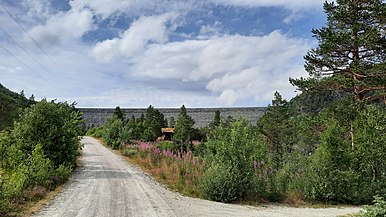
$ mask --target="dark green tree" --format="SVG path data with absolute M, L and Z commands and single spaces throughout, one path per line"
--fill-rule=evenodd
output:
M 175 127 L 173 140 L 178 143 L 182 145 L 180 146 L 185 146 L 189 144 L 190 142 L 193 130 L 194 121 L 187 113 L 187 111 L 184 105 L 181 106 L 178 118 Z
M 220 111 L 218 110 L 215 111 L 214 119 L 213 123 L 214 127 L 216 127 L 220 125 L 221 121 Z
M 386 7 L 384 1 L 380 0 L 338 0 L 332 3 L 324 2 L 324 9 L 327 16 L 327 25 L 319 29 L 313 29 L 312 32 L 319 43 L 318 47 L 310 50 L 305 57 L 305 68 L 311 78 L 290 79 L 291 83 L 303 91 L 316 91 L 325 90 L 345 92 L 351 94 L 356 101 L 370 100 L 386 100 L 386 44 L 385 29 L 386 21 L 385 17 L 386 11 Z
M 81 120 L 81 113 L 74 109 L 75 104 L 49 102 L 44 99 L 40 102 L 24 110 L 24 112 L 21 116 L 19 122 L 15 123 L 14 134 L 17 142 L 21 143 L 21 148 L 26 155 L 31 153 L 38 144 L 41 144 L 44 153 L 54 164 L 56 166 L 66 163 L 74 165 L 76 158 L 78 155 L 78 150 L 81 146 L 78 137 L 81 133 L 79 128 Z
M 103 128 L 104 128 L 104 131 L 103 138 L 107 145 L 111 146 L 114 149 L 119 149 L 122 141 L 121 142 L 121 137 L 123 125 L 123 121 L 116 116 L 114 115 L 109 119 L 108 119 L 106 123 Z
M 122 121 L 124 121 L 125 117 L 125 114 L 124 113 L 119 106 L 117 106 L 114 111 L 113 115 L 115 116 Z
M 280 164 L 282 163 L 283 156 L 285 149 L 285 142 L 284 138 L 286 134 L 288 118 L 288 104 L 286 100 L 282 98 L 282 96 L 276 91 L 274 94 L 274 98 L 272 101 L 272 105 L 268 106 L 266 114 L 262 117 L 260 119 L 257 124 L 258 129 L 264 137 L 266 142 L 268 143 L 273 156 L 274 165 L 276 169 L 280 168 Z
M 145 130 L 143 134 L 143 139 L 149 141 L 153 141 L 158 137 L 162 135 L 161 129 L 167 125 L 165 122 L 164 116 L 161 112 L 150 105 L 146 111 L 145 116 L 144 124 Z
M 176 124 L 175 121 L 174 117 L 172 117 L 174 116 L 170 117 L 168 126 L 171 128 L 174 128 L 175 124 Z

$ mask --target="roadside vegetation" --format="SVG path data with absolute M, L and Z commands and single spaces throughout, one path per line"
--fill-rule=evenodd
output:
M 327 26 L 312 31 L 319 44 L 305 55 L 305 68 L 310 77 L 290 79 L 291 83 L 302 92 L 288 102 L 277 92 L 263 117 L 255 125 L 244 119 L 234 119 L 230 117 L 222 117 L 217 111 L 212 123 L 205 128 L 193 129 L 194 122 L 183 105 L 175 123 L 173 142 L 157 142 L 156 138 L 160 136 L 162 127 L 170 126 L 159 111 L 151 106 L 140 118 L 131 117 L 126 120 L 117 107 L 116 113 L 103 127 L 90 129 L 88 133 L 104 139 L 105 143 L 115 149 L 120 149 L 123 154 L 144 167 L 173 188 L 187 194 L 222 202 L 245 201 L 280 201 L 298 205 L 305 201 L 338 204 L 371 204 L 375 196 L 375 205 L 366 209 L 360 216 L 384 216 L 385 208 L 383 196 L 386 195 L 386 102 L 385 21 L 384 16 L 386 7 L 382 0 L 368 1 L 353 1 L 339 0 L 331 3 L 325 3 L 324 8 L 328 18 Z
M 24 96 L 7 91 L 12 94 L 0 95 L 0 102 L 5 105 L 2 109 L 0 115 L 1 120 L 7 120 L 6 124 L 2 129 L 0 136 L 0 216 L 16 215 L 21 212 L 25 204 L 42 199 L 47 193 L 66 181 L 76 165 L 76 158 L 79 154 L 80 145 L 78 137 L 81 132 L 79 127 L 82 120 L 81 115 L 75 108 L 73 104 L 51 102 L 44 100 L 37 102 L 31 98 L 28 101 Z M 25 103 L 20 107 L 19 101 Z M 7 109 L 13 108 L 13 111 Z M 14 114 L 9 117 L 5 117 Z

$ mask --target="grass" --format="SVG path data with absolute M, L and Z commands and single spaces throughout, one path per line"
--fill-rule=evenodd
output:
M 35 213 L 39 211 L 46 205 L 51 201 L 61 192 L 64 185 L 58 185 L 53 191 L 49 191 L 45 190 L 45 188 L 37 186 L 31 189 L 26 190 L 24 193 L 25 199 L 26 197 L 25 201 L 20 201 L 17 203 L 13 204 L 13 212 L 7 214 L 6 217 L 22 217 L 20 216 L 26 217 L 30 216 Z
M 139 153 L 131 156 L 124 156 L 127 161 L 131 163 L 140 167 L 144 171 L 152 175 L 155 179 L 157 181 L 168 187 L 171 191 L 176 191 L 184 195 L 198 198 L 202 198 L 202 193 L 198 183 L 199 183 L 200 174 L 196 173 L 199 171 L 191 168 L 186 168 L 186 164 L 178 160 L 170 160 L 162 158 L 155 161 L 148 155 L 141 157 Z

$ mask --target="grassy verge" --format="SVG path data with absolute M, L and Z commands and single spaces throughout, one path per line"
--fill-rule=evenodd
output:
M 21 192 L 21 194 L 14 198 L 10 201 L 8 209 L 6 212 L 0 213 L 0 216 L 9 217 L 21 217 L 30 216 L 39 211 L 46 205 L 56 197 L 62 190 L 64 186 L 67 182 L 69 178 L 75 171 L 75 169 L 63 175 L 57 184 L 46 187 L 38 185 L 33 185 L 27 188 Z M 78 158 L 76 165 L 81 165 Z
M 157 149 L 155 143 L 154 145 L 138 142 L 140 143 L 125 146 L 119 150 L 113 150 L 113 152 L 124 157 L 130 163 L 140 167 L 145 172 L 151 175 L 155 180 L 169 188 L 170 190 L 175 191 L 187 196 L 198 198 L 203 198 L 203 193 L 200 184 L 202 176 L 208 167 L 205 162 L 197 157 L 193 157 L 190 152 L 181 152 L 173 153 L 169 151 L 162 151 Z M 349 205 L 330 204 L 326 203 L 306 201 L 302 195 L 292 191 L 287 197 L 286 200 L 278 204 L 294 207 L 325 208 L 348 207 Z M 255 206 L 263 206 L 272 204 L 270 201 L 259 198 L 246 198 L 242 200 L 234 201 L 233 203 Z M 102 139 L 97 139 L 106 147 L 110 149 L 112 147 L 105 145 Z M 350 214 L 345 217 L 352 217 L 357 216 L 357 214 Z
M 14 209 L 15 211 L 6 215 L 8 217 L 22 217 L 20 216 L 26 217 L 30 216 L 35 213 L 39 211 L 46 205 L 51 201 L 61 192 L 64 185 L 58 185 L 54 190 L 50 191 L 45 191 L 45 193 L 40 195 L 40 198 L 38 199 L 27 200 L 22 203 L 14 204 L 15 208 Z M 25 192 L 30 194 L 34 192 Z

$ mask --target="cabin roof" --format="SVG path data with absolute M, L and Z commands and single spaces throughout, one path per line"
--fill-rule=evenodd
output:
M 174 128 L 163 128 L 161 129 L 162 133 L 174 133 Z

